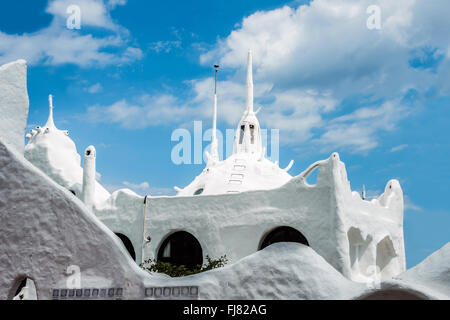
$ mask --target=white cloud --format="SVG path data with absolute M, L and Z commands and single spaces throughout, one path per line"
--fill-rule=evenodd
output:
M 323 151 L 329 151 L 338 148 L 343 148 L 353 153 L 363 153 L 376 147 L 379 145 L 377 134 L 384 131 L 390 131 L 394 130 L 396 125 L 400 120 L 408 115 L 408 108 L 395 101 L 388 101 L 377 107 L 363 107 L 351 113 L 329 120 L 325 127 L 325 133 L 315 140 L 317 142 L 323 146 Z
M 29 64 L 59 65 L 69 63 L 85 67 L 94 65 L 100 67 L 111 64 L 125 64 L 141 58 L 142 54 L 141 49 L 128 45 L 128 30 L 113 22 L 109 14 L 110 8 L 101 0 L 82 0 L 78 1 L 60 0 L 55 0 L 50 2 L 46 10 L 53 15 L 53 20 L 49 26 L 32 33 L 16 34 L 7 34 L 0 31 L 0 64 L 21 58 L 26 59 Z M 81 31 L 66 29 L 66 20 L 68 16 L 66 9 L 71 3 L 78 4 L 81 8 Z M 107 31 L 111 34 L 100 37 L 96 37 L 91 34 L 84 33 L 85 27 L 96 27 Z
M 171 52 L 174 49 L 180 48 L 182 43 L 178 40 L 173 40 L 175 41 L 160 41 L 154 42 L 150 44 L 150 49 L 158 53 L 162 52 L 167 53 Z
M 89 26 L 94 27 L 98 27 L 112 30 L 116 30 L 120 27 L 113 22 L 109 13 L 109 9 L 103 0 L 54 0 L 50 1 L 46 9 L 46 12 L 51 14 L 59 20 L 61 21 L 65 21 L 69 15 L 67 12 L 67 8 L 72 5 L 78 5 L 81 11 L 81 28 Z
M 107 3 L 109 7 L 113 9 L 117 6 L 122 6 L 126 4 L 127 2 L 127 0 L 108 0 L 108 3 Z
M 286 6 L 275 10 L 259 11 L 245 18 L 227 37 L 219 39 L 215 47 L 202 55 L 199 61 L 203 64 L 217 63 L 237 69 L 237 74 L 242 74 L 245 67 L 247 49 L 253 49 L 254 78 L 272 87 L 261 99 L 276 100 L 266 104 L 260 119 L 269 127 L 274 126 L 280 129 L 281 141 L 300 143 L 311 139 L 325 150 L 344 148 L 352 152 L 364 153 L 380 145 L 380 133 L 395 130 L 397 123 L 409 114 L 411 106 L 400 102 L 404 94 L 412 88 L 421 94 L 438 85 L 442 92 L 450 87 L 443 79 L 448 78 L 450 63 L 446 60 L 435 73 L 425 68 L 412 68 L 409 63 L 414 51 L 424 47 L 437 48 L 437 52 L 448 52 L 449 44 L 448 39 L 442 35 L 442 30 L 449 30 L 448 3 L 443 0 L 435 1 L 429 8 L 427 3 L 411 0 L 390 1 L 386 0 L 376 1 L 381 8 L 382 30 L 369 30 L 366 26 L 367 15 L 366 9 L 374 1 L 338 0 L 314 0 L 308 5 L 301 5 L 296 8 Z M 345 98 L 359 98 L 359 109 L 346 110 L 340 104 Z
M 88 107 L 88 120 L 95 122 L 107 122 L 120 124 L 122 127 L 130 129 L 138 129 L 153 126 L 162 125 L 172 123 L 180 123 L 185 121 L 190 117 L 195 116 L 195 112 L 201 110 L 197 109 L 192 109 L 182 104 L 177 98 L 172 95 L 149 96 L 145 95 L 140 97 L 136 103 L 131 103 L 124 99 L 116 102 L 108 106 L 104 106 L 96 105 Z
M 415 204 L 411 201 L 407 195 L 405 195 L 404 198 L 404 207 L 405 211 L 415 211 L 419 212 L 423 211 L 423 208 Z
M 92 94 L 100 92 L 103 88 L 101 84 L 99 83 L 97 83 L 85 89 L 87 92 Z
M 310 5 L 302 5 L 295 9 L 287 6 L 274 10 L 257 12 L 243 19 L 242 23 L 225 38 L 219 40 L 215 48 L 202 55 L 200 61 L 207 64 L 219 61 L 222 65 L 239 68 L 244 66 L 246 53 L 249 48 L 253 49 L 256 78 L 274 83 L 284 88 L 293 87 L 308 87 L 331 90 L 336 98 L 341 98 L 350 94 L 378 94 L 389 98 L 412 86 L 429 87 L 436 76 L 425 72 L 418 72 L 408 66 L 410 49 L 424 46 L 448 48 L 450 44 L 437 35 L 450 28 L 445 10 L 433 15 L 424 13 L 423 4 L 412 0 L 378 1 L 382 15 L 382 30 L 368 30 L 366 26 L 366 9 L 374 1 L 326 0 L 313 0 Z M 441 0 L 435 2 L 448 9 L 448 2 Z
M 397 146 L 393 147 L 392 147 L 390 151 L 393 152 L 395 152 L 403 150 L 408 147 L 408 144 L 404 144 L 400 145 Z
M 152 96 L 145 94 L 134 98 L 132 102 L 125 99 L 120 100 L 108 106 L 96 105 L 88 107 L 87 114 L 87 119 L 92 122 L 100 122 L 119 123 L 123 128 L 138 129 L 152 126 L 181 124 L 185 124 L 194 120 L 204 120 L 211 121 L 213 105 L 213 79 L 199 79 L 185 82 L 189 87 L 192 96 L 187 99 L 182 99 L 172 94 L 161 94 Z M 241 84 L 237 84 L 231 81 L 223 81 L 218 84 L 221 94 L 218 100 L 219 107 L 218 116 L 221 120 L 234 127 L 244 111 L 245 95 L 245 85 Z M 261 92 L 268 89 L 264 86 L 260 86 L 257 92 Z
M 251 48 L 253 52 L 255 104 L 263 106 L 259 118 L 263 127 L 280 129 L 280 143 L 295 144 L 311 142 L 323 152 L 342 149 L 357 153 L 366 153 L 381 144 L 381 136 L 396 129 L 399 122 L 412 112 L 412 106 L 401 100 L 408 90 L 415 89 L 419 95 L 434 87 L 443 92 L 449 92 L 450 56 L 446 56 L 437 70 L 410 67 L 409 61 L 425 47 L 436 48 L 436 53 L 450 52 L 449 41 L 442 30 L 450 30 L 450 22 L 444 8 L 449 8 L 446 0 L 437 0 L 428 8 L 426 3 L 410 0 L 381 0 L 376 3 L 381 7 L 382 30 L 369 30 L 366 26 L 367 15 L 366 8 L 374 2 L 370 0 L 314 0 L 308 5 L 301 5 L 295 8 L 286 6 L 275 10 L 259 11 L 247 17 L 226 37 L 218 40 L 214 47 L 200 56 L 200 63 L 207 64 L 219 63 L 227 72 L 227 78 L 218 84 L 218 119 L 234 127 L 242 114 L 245 103 L 245 74 L 247 50 Z M 183 99 L 174 95 L 157 95 L 143 99 L 135 98 L 136 102 L 122 100 L 108 106 L 94 106 L 89 108 L 89 117 L 95 121 L 111 121 L 129 128 L 142 128 L 147 126 L 179 124 L 193 120 L 211 119 L 213 83 L 212 77 L 207 79 L 194 79 L 187 82 L 191 87 L 189 96 Z M 155 43 L 155 50 L 170 50 L 170 42 Z M 345 105 L 346 100 L 356 101 Z

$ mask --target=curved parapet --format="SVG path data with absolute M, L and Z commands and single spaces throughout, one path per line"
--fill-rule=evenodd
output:
M 345 165 L 340 159 L 339 153 L 333 152 L 328 159 L 318 161 L 312 164 L 304 171 L 292 179 L 297 186 L 297 193 L 305 193 L 305 188 L 318 193 L 316 201 L 320 203 L 315 210 L 316 219 L 330 222 L 331 231 L 328 236 L 334 240 L 331 248 L 326 250 L 327 259 L 339 270 L 350 279 L 365 281 L 372 276 L 373 270 L 380 270 L 382 278 L 389 278 L 405 270 L 405 257 L 403 233 L 403 194 L 399 182 L 395 180 L 390 180 L 385 187 L 385 191 L 379 198 L 369 201 L 361 198 L 358 192 L 352 191 Z M 317 182 L 314 186 L 309 184 L 305 181 L 314 171 L 318 169 Z M 325 212 L 327 202 L 330 206 L 331 210 L 329 215 Z M 331 245 L 324 240 L 323 244 Z
M 396 220 L 402 223 L 403 221 L 403 214 L 404 206 L 403 197 L 403 193 L 402 189 L 398 180 L 392 179 L 386 184 L 384 192 L 381 196 L 377 198 L 377 202 L 383 207 L 387 207 L 393 210 L 397 213 Z

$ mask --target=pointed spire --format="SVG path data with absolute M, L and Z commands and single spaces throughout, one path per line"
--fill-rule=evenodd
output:
M 250 49 L 248 52 L 247 77 L 246 86 L 247 93 L 246 96 L 246 111 L 249 113 L 253 113 L 253 86 L 252 65 L 252 53 Z
M 49 98 L 49 116 L 45 126 L 48 127 L 55 127 L 53 117 L 53 101 L 52 96 L 50 93 L 48 100 Z
M 254 96 L 253 85 L 252 62 L 252 53 L 250 49 L 248 52 L 248 59 L 246 87 L 246 108 L 237 128 L 235 141 L 233 151 L 233 153 L 245 152 L 246 153 L 251 153 L 259 157 L 262 150 L 262 145 L 260 125 L 254 111 Z

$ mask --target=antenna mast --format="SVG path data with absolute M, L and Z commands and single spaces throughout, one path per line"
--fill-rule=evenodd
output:
M 215 70 L 215 78 L 214 93 L 214 97 L 213 118 L 213 124 L 211 142 L 211 157 L 213 161 L 213 163 L 218 161 L 219 160 L 218 149 L 218 145 L 216 133 L 217 112 L 217 94 L 216 96 L 217 88 L 217 78 L 219 65 L 215 64 L 214 66 Z

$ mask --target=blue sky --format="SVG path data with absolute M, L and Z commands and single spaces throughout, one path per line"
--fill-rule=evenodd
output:
M 91 143 L 97 147 L 97 169 L 101 175 L 101 182 L 111 190 L 128 186 L 141 194 L 173 194 L 173 186 L 185 187 L 203 168 L 201 164 L 175 165 L 171 160 L 171 151 L 177 142 L 171 141 L 171 133 L 178 128 L 192 129 L 194 119 L 202 121 L 204 130 L 210 128 L 213 82 L 213 63 L 219 63 L 219 129 L 234 128 L 244 108 L 246 50 L 252 48 L 254 57 L 255 103 L 263 108 L 258 116 L 263 127 L 280 129 L 280 166 L 286 166 L 292 158 L 296 161 L 289 173 L 296 175 L 312 163 L 337 151 L 346 165 L 352 189 L 360 191 L 364 183 L 369 197 L 381 194 L 387 182 L 394 178 L 400 181 L 405 197 L 405 239 L 408 268 L 415 265 L 450 240 L 450 208 L 446 197 L 450 186 L 448 123 L 450 116 L 450 62 L 449 29 L 450 5 L 447 0 L 425 1 L 345 1 L 337 0 L 291 1 L 214 1 L 46 0 L 3 2 L 0 14 L 0 64 L 24 57 L 29 63 L 28 84 L 30 103 L 29 126 L 43 125 L 48 115 L 47 95 L 54 94 L 55 122 L 60 129 L 68 129 L 80 152 Z M 66 29 L 67 6 L 77 3 L 81 9 L 81 30 Z M 373 4 L 381 8 L 381 29 L 368 30 L 366 8 Z

